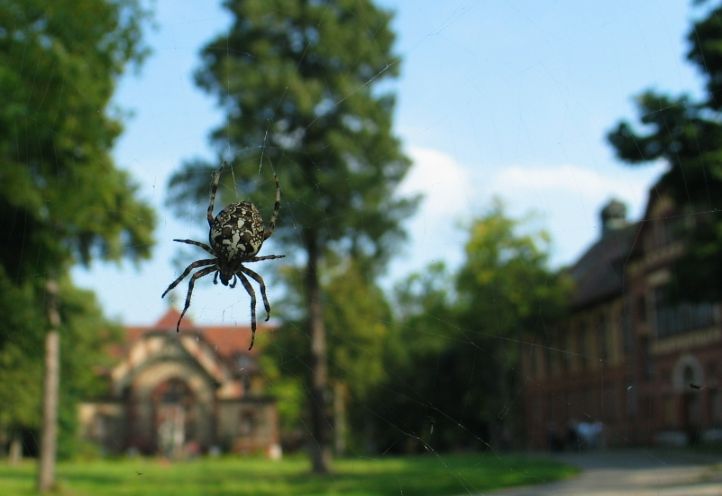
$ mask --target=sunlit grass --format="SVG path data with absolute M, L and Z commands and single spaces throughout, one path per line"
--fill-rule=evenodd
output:
M 501 487 L 550 481 L 575 474 L 575 469 L 549 460 L 505 455 L 481 454 L 477 455 L 437 455 L 336 460 L 333 465 L 334 473 L 326 478 L 310 475 L 308 461 L 302 457 L 294 457 L 275 462 L 262 459 L 235 458 L 203 459 L 171 463 L 160 459 L 132 459 L 61 463 L 58 468 L 59 494 L 77 496 L 168 496 L 293 495 L 444 495 L 471 494 Z M 34 495 L 35 465 L 29 461 L 15 467 L 0 464 L 0 494 L 11 496 Z

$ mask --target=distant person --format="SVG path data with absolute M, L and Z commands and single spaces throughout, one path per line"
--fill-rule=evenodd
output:
M 566 441 L 568 449 L 575 451 L 580 451 L 582 447 L 581 448 L 580 437 L 578 431 L 578 422 L 574 419 L 570 419 L 567 425 Z
M 563 442 L 562 438 L 559 434 L 556 424 L 552 422 L 550 422 L 547 427 L 547 437 L 549 449 L 554 452 L 558 452 L 563 450 Z

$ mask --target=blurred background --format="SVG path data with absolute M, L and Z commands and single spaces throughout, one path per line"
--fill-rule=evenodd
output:
M 229 0 L 222 2 L 113 0 L 43 1 L 0 2 L 0 306 L 0 456 L 0 493 L 13 494 L 55 491 L 88 494 L 163 494 L 179 482 L 192 494 L 291 494 L 472 494 L 512 485 L 528 485 L 592 473 L 594 466 L 649 470 L 686 466 L 670 486 L 717 480 L 710 463 L 722 445 L 722 318 L 720 314 L 722 158 L 722 6 L 713 1 L 587 4 L 560 2 Z M 210 244 L 206 214 L 214 170 L 221 172 L 213 216 L 230 204 L 248 200 L 258 207 L 269 235 L 257 256 L 286 255 L 283 259 L 249 261 L 231 287 L 216 283 L 210 263 L 190 264 L 220 255 L 173 239 Z M 272 232 L 277 175 L 281 209 Z

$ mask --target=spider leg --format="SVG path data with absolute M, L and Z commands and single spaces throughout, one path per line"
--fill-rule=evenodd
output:
M 237 281 L 237 277 L 234 275 L 233 279 L 230 284 L 229 286 L 231 289 L 235 288 Z
M 183 317 L 190 305 L 191 298 L 194 286 L 196 280 L 209 274 L 217 269 L 213 266 L 214 267 L 207 267 L 193 274 L 190 280 L 187 293 L 184 307 L 182 312 L 177 323 L 177 332 L 179 332 L 179 327 Z
M 266 255 L 268 256 L 253 257 L 250 259 L 242 261 L 244 262 L 242 263 L 255 262 L 266 260 L 283 258 L 286 256 L 284 255 Z
M 192 245 L 197 246 L 203 249 L 209 253 L 215 256 L 215 254 L 210 247 L 210 246 L 204 243 L 188 239 L 173 239 L 173 241 Z
M 217 285 L 219 274 L 219 273 L 217 270 L 215 274 L 214 273 L 213 284 L 216 285 Z
M 190 272 L 196 268 L 208 265 L 214 265 L 217 263 L 217 259 L 206 259 L 198 260 L 190 264 L 177 279 L 173 281 L 163 293 L 161 297 L 163 298 L 166 294 L 180 283 Z
M 280 183 L 276 174 L 275 171 L 273 172 L 276 189 L 276 194 L 272 217 L 269 222 L 269 226 L 264 230 L 263 239 L 265 240 L 269 238 L 272 234 L 275 228 L 276 223 L 280 209 L 280 202 L 281 198 L 280 187 Z
M 207 211 L 207 219 L 210 227 L 212 227 L 214 219 L 213 214 L 215 198 L 219 182 L 220 176 L 220 169 L 213 171 L 212 179 L 209 205 Z
M 245 274 L 250 277 L 258 283 L 260 288 L 263 302 L 266 313 L 266 321 L 270 320 L 270 313 L 271 311 L 270 304 L 267 297 L 265 284 L 261 276 L 255 272 L 245 267 L 241 266 L 239 270 Z
M 240 271 L 237 275 L 246 291 L 251 299 L 251 324 L 252 334 L 251 343 L 248 350 L 251 350 L 253 346 L 255 338 L 256 326 L 256 301 L 255 292 L 253 288 L 248 280 Z

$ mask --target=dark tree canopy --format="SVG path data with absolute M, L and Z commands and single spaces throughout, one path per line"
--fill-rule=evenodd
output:
M 149 256 L 155 219 L 151 207 L 137 197 L 137 187 L 126 172 L 116 168 L 110 152 L 122 129 L 120 113 L 110 105 L 117 79 L 129 63 L 139 63 L 146 52 L 139 38 L 148 16 L 137 0 L 7 0 L 0 2 L 0 230 L 0 307 L 6 322 L 0 329 L 0 429 L 37 428 L 42 389 L 43 339 L 49 328 L 45 282 L 52 279 L 60 287 L 57 309 L 61 323 L 58 329 L 62 345 L 60 394 L 61 450 L 72 446 L 71 428 L 76 415 L 74 400 L 94 393 L 95 377 L 87 372 L 103 363 L 103 346 L 111 337 L 113 327 L 104 318 L 92 294 L 74 288 L 68 272 L 74 263 L 88 264 L 94 258 L 117 260 L 126 257 L 137 260 Z
M 93 256 L 116 260 L 125 255 L 137 259 L 149 256 L 154 216 L 149 206 L 136 199 L 137 189 L 127 173 L 116 168 L 109 153 L 122 128 L 119 117 L 108 111 L 116 80 L 128 62 L 139 62 L 144 53 L 139 36 L 145 14 L 136 1 L 69 0 L 54 2 L 17 0 L 0 2 L 0 91 L 4 102 L 0 110 L 0 262 L 10 274 L 19 279 L 50 270 L 61 270 L 73 262 L 88 263 Z
M 674 269 L 675 283 L 671 289 L 679 297 L 718 299 L 722 296 L 722 259 L 719 255 L 722 241 L 722 113 L 722 4 L 711 7 L 705 5 L 703 14 L 692 26 L 687 38 L 690 46 L 687 57 L 698 69 L 704 80 L 706 92 L 702 98 L 696 99 L 688 95 L 670 96 L 648 90 L 637 98 L 640 129 L 625 121 L 620 122 L 607 136 L 620 159 L 633 165 L 662 160 L 669 165 L 657 184 L 657 191 L 670 196 L 678 207 L 679 215 L 684 215 L 687 221 L 678 223 L 689 248 Z
M 389 28 L 390 14 L 373 7 L 368 0 L 336 2 L 285 1 L 231 1 L 224 4 L 233 13 L 232 29 L 209 43 L 202 51 L 202 66 L 195 75 L 198 85 L 217 97 L 226 114 L 226 123 L 214 131 L 211 138 L 220 156 L 233 166 L 238 195 L 251 198 L 259 207 L 269 209 L 273 202 L 269 166 L 275 166 L 280 176 L 283 194 L 281 221 L 274 239 L 296 246 L 305 244 L 304 236 L 312 235 L 320 247 L 343 240 L 352 251 L 383 256 L 401 233 L 399 222 L 412 211 L 413 202 L 392 195 L 410 165 L 391 131 L 394 97 L 374 90 L 375 83 L 398 74 L 398 58 L 391 53 L 394 37 Z M 199 204 L 207 197 L 209 172 L 218 162 L 190 161 L 172 178 L 170 202 L 176 205 Z

